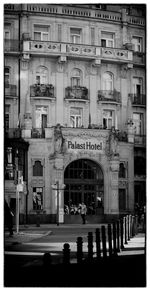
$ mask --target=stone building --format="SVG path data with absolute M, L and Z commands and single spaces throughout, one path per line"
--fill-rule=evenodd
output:
M 38 212 L 42 223 L 77 223 L 81 221 L 78 209 L 79 204 L 84 201 L 87 206 L 87 222 L 98 222 L 124 214 L 134 212 L 135 203 L 146 204 L 146 76 L 146 64 L 145 60 L 146 40 L 146 6 L 138 4 L 123 5 L 97 4 L 42 4 L 10 4 L 4 5 L 4 74 L 5 80 L 4 89 L 5 111 L 5 197 L 16 214 L 16 194 L 17 184 L 24 180 L 24 185 L 19 194 L 20 206 L 20 222 L 35 223 Z

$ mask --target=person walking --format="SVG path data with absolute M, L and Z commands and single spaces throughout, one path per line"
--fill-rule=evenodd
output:
M 85 224 L 86 222 L 86 216 L 87 208 L 85 204 L 83 203 L 85 202 L 82 202 L 80 212 L 82 219 L 82 223 Z

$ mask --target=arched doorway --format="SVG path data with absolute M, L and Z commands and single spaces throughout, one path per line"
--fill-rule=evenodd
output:
M 64 193 L 64 200 L 65 220 L 64 218 L 65 223 L 76 223 L 80 222 L 80 212 L 78 209 L 80 203 L 83 202 L 87 205 L 87 219 L 89 223 L 95 222 L 99 222 L 100 216 L 102 216 L 104 207 L 104 181 L 103 174 L 102 170 L 98 164 L 88 159 L 78 159 L 78 160 L 71 162 L 67 167 L 64 174 L 64 182 L 66 186 Z

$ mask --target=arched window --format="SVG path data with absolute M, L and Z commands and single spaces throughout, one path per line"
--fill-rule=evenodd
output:
M 125 167 L 124 163 L 120 163 L 119 168 L 119 178 L 125 178 Z
M 103 90 L 110 91 L 114 90 L 113 89 L 113 74 L 108 72 L 105 72 L 103 76 Z
M 81 86 L 82 84 L 82 74 L 81 70 L 77 69 L 74 69 L 71 74 L 71 84 L 72 88 L 74 86 Z
M 35 163 L 33 167 L 33 176 L 43 176 L 43 166 L 42 166 L 40 161 L 35 161 Z
M 48 70 L 47 68 L 43 66 L 39 66 L 36 71 L 36 84 L 48 84 Z

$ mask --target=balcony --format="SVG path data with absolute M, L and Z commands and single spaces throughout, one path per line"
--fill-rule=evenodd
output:
M 32 128 L 31 133 L 31 138 L 45 138 L 45 129 L 43 128 Z
M 86 59 L 91 60 L 100 59 L 103 61 L 108 61 L 125 63 L 129 63 L 133 61 L 133 52 L 129 50 L 124 49 L 112 48 L 106 48 L 98 46 L 82 44 L 63 43 L 50 41 L 45 41 L 28 40 L 24 40 L 23 43 L 23 54 L 42 55 L 42 56 L 46 55 L 58 57 L 62 56 L 78 58 L 79 59 Z
M 98 90 L 98 101 L 111 102 L 121 103 L 121 96 L 120 92 L 119 92 L 115 90 L 109 91 L 111 90 Z
M 31 86 L 30 87 L 30 96 L 33 97 L 42 97 L 55 98 L 54 95 L 54 86 L 51 84 L 35 84 Z
M 4 42 L 4 52 L 19 52 L 19 40 L 9 39 L 5 39 Z
M 5 84 L 4 92 L 5 96 L 16 97 L 17 95 L 17 86 L 15 85 L 9 84 Z
M 129 94 L 128 97 L 129 95 L 132 105 L 138 106 L 142 106 L 140 105 L 145 106 L 146 104 L 146 95 L 142 94 Z
M 85 87 L 77 86 L 73 86 L 75 87 L 69 87 L 65 88 L 65 99 L 78 100 L 88 100 L 88 89 Z
M 141 65 L 145 66 L 146 62 L 146 58 L 145 53 L 141 52 L 133 52 L 133 63 L 139 65 L 140 65 L 143 66 Z
M 21 129 L 19 128 L 10 128 L 6 130 L 5 131 L 5 138 L 17 138 L 17 139 L 21 138 Z
M 134 138 L 134 144 L 137 145 L 146 146 L 146 136 L 144 135 L 135 135 Z

